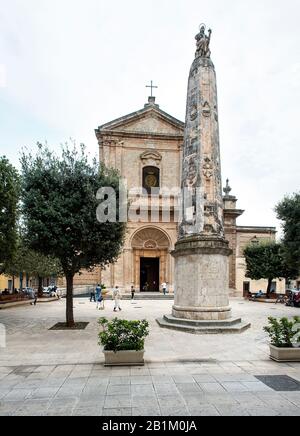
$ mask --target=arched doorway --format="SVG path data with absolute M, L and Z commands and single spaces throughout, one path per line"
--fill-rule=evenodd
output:
M 169 252 L 170 248 L 170 241 L 168 235 L 159 229 L 151 227 L 142 229 L 135 233 L 132 239 L 133 260 L 134 274 L 134 279 L 136 287 L 142 292 L 159 292 L 161 288 L 161 284 L 169 281 L 170 269 L 170 256 Z

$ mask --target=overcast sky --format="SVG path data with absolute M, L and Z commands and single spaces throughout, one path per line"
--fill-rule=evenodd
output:
M 279 226 L 274 213 L 274 205 L 286 194 L 299 190 L 300 134 L 299 102 L 300 96 L 300 0 L 161 0 L 0 0 L 0 155 L 5 154 L 17 166 L 21 146 L 34 147 L 36 141 L 47 142 L 55 149 L 71 137 L 86 144 L 92 154 L 97 155 L 97 142 L 93 132 L 96 127 L 115 118 L 142 108 L 147 99 L 148 91 L 145 86 L 152 78 L 159 87 L 156 92 L 157 102 L 163 110 L 183 121 L 185 117 L 187 79 L 195 50 L 194 37 L 203 21 L 213 29 L 211 49 L 218 79 L 220 129 L 224 183 L 229 176 L 233 192 L 239 199 L 238 206 L 247 211 L 239 221 L 239 225 L 256 225 Z

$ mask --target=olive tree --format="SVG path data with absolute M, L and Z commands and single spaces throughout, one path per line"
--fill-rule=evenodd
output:
M 21 160 L 22 166 L 22 193 L 23 209 L 26 243 L 33 249 L 45 255 L 49 255 L 59 259 L 67 283 L 66 314 L 66 323 L 68 327 L 74 327 L 73 302 L 73 277 L 83 269 L 92 269 L 97 266 L 103 267 L 117 260 L 123 245 L 126 225 L 118 220 L 118 200 L 117 206 L 116 222 L 98 222 L 96 215 L 96 211 L 99 204 L 96 194 L 100 188 L 108 187 L 113 188 L 117 201 L 119 197 L 119 177 L 117 172 L 100 165 L 94 159 L 91 163 L 83 145 L 78 149 L 74 144 L 70 147 L 67 143 L 63 148 L 60 157 L 50 151 L 47 145 L 38 144 L 38 150 L 36 155 L 23 153 Z

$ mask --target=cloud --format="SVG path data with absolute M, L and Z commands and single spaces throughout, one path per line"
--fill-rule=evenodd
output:
M 5 88 L 7 84 L 6 70 L 5 66 L 0 64 L 0 88 Z
M 239 198 L 239 206 L 247 210 L 239 222 L 246 225 L 278 225 L 273 209 L 276 203 L 286 194 L 299 189 L 298 163 L 300 159 L 298 121 L 300 89 L 300 32 L 298 22 L 300 7 L 299 0 L 288 0 L 283 4 L 278 0 L 229 1 L 217 0 L 206 1 L 202 0 L 153 0 L 146 3 L 136 0 L 119 1 L 89 0 L 26 0 L 0 1 L 0 64 L 6 67 L 6 88 L 0 88 L 0 118 L 2 113 L 0 148 L 16 163 L 21 145 L 29 145 L 46 139 L 55 146 L 71 137 L 85 143 L 92 154 L 96 154 L 98 145 L 94 133 L 94 128 L 110 120 L 143 107 L 148 94 L 145 85 L 152 79 L 160 86 L 156 93 L 160 107 L 179 119 L 185 119 L 186 91 L 189 70 L 195 52 L 194 37 L 201 22 L 205 22 L 213 29 L 212 44 L 212 56 L 216 66 L 218 82 L 223 178 L 230 178 L 233 191 Z

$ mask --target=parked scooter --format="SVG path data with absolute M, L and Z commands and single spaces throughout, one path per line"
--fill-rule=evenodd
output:
M 288 295 L 288 303 L 287 301 L 286 306 L 293 307 L 300 307 L 300 291 L 294 292 L 296 291 L 290 291 Z

